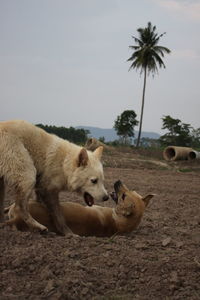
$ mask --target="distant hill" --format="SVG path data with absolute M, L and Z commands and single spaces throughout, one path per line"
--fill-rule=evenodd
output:
M 90 131 L 89 137 L 93 137 L 99 139 L 100 137 L 104 137 L 106 142 L 117 140 L 119 138 L 116 133 L 114 129 L 104 129 L 96 127 L 84 126 L 77 126 L 76 128 L 80 129 L 81 128 L 85 129 Z M 153 139 L 157 139 L 161 136 L 157 133 L 151 132 L 142 132 L 141 137 L 149 138 Z M 135 131 L 135 138 L 137 138 L 138 133 L 139 132 Z

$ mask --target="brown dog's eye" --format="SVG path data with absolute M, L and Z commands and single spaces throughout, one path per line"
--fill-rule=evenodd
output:
M 124 200 L 126 196 L 126 194 L 124 192 L 122 195 L 122 200 Z
M 97 184 L 98 180 L 99 179 L 91 179 L 91 181 L 93 184 Z

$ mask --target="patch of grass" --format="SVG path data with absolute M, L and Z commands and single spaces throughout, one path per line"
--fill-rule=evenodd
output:
M 193 169 L 185 168 L 181 168 L 183 169 L 178 169 L 179 172 L 186 173 L 194 171 Z
M 163 158 L 163 150 L 162 148 L 158 148 L 152 147 L 144 148 L 140 147 L 142 148 L 133 148 L 133 152 L 140 155 L 141 156 L 155 159 L 162 160 Z

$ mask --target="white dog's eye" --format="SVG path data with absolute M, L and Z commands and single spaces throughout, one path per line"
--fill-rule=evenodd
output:
M 93 184 L 97 184 L 98 180 L 99 179 L 94 178 L 96 179 L 91 179 L 91 181 Z

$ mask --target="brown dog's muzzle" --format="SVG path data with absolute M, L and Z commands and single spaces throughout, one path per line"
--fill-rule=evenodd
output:
M 122 185 L 122 182 L 119 180 L 115 182 L 114 185 L 114 189 L 115 191 L 111 193 L 110 194 L 111 198 L 115 201 L 116 205 L 118 202 L 118 194 Z
M 114 202 L 115 200 L 116 205 L 118 202 L 118 197 L 116 193 L 115 192 L 111 192 L 110 194 L 110 198 L 111 197 Z

